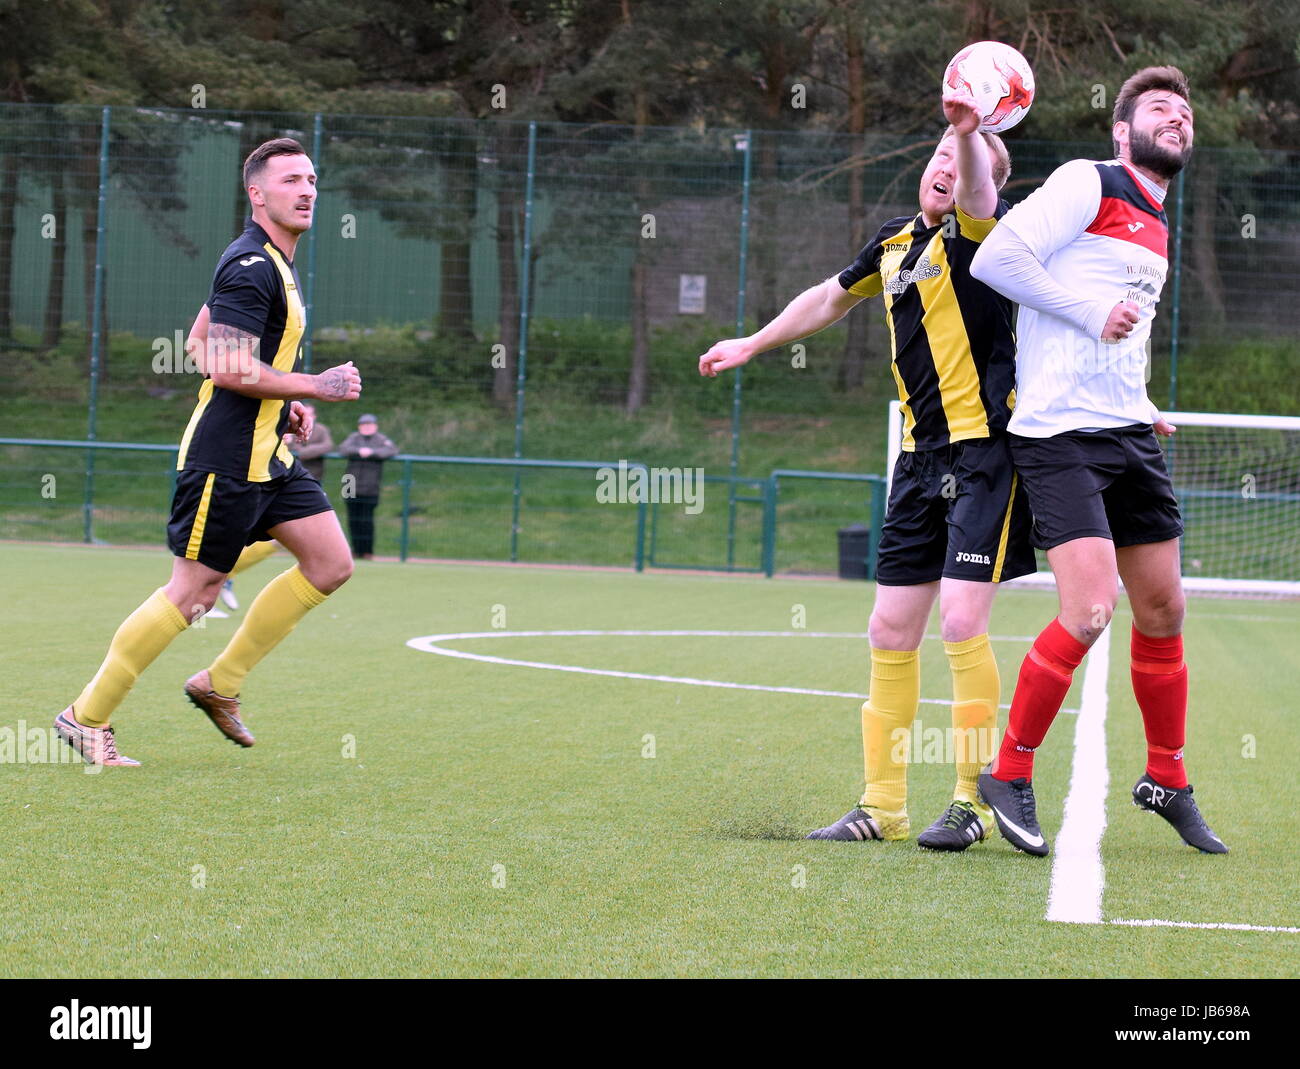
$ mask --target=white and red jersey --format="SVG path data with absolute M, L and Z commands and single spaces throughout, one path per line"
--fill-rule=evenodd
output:
M 1056 284 L 1080 302 L 1067 317 L 1021 304 L 1017 321 L 1017 383 L 1015 408 L 1007 429 L 1013 434 L 1041 438 L 1069 431 L 1154 423 L 1157 413 L 1145 390 L 1150 374 L 1150 333 L 1167 270 L 1168 231 L 1161 188 L 1122 161 L 1073 160 L 1059 167 L 1038 190 L 1008 212 L 999 225 L 1013 232 Z M 1099 337 L 1112 310 L 1121 300 L 1135 303 L 1141 315 L 1130 335 L 1119 343 L 1103 343 Z

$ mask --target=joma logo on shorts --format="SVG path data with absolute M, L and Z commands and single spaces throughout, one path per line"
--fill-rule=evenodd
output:
M 991 564 L 990 558 L 986 555 L 975 554 L 963 552 L 957 552 L 956 557 L 956 563 L 969 563 L 985 565 Z

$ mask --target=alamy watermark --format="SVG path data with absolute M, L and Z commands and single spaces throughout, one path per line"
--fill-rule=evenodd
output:
M 695 515 L 703 511 L 705 480 L 703 468 L 668 468 L 631 465 L 625 460 L 620 460 L 616 468 L 607 466 L 596 469 L 597 483 L 596 498 L 598 503 L 647 504 L 682 504 L 686 514 Z
M 53 726 L 29 725 L 25 719 L 20 719 L 15 726 L 6 725 L 0 726 L 0 765 L 11 764 L 70 764 L 81 765 L 87 774 L 97 774 L 103 770 L 104 765 L 84 762 L 83 757 L 69 745 Z
M 200 346 L 187 346 L 182 331 L 176 330 L 172 337 L 157 337 L 151 344 L 152 351 L 151 368 L 155 374 L 214 374 L 240 372 L 242 383 L 251 384 L 259 382 L 262 365 L 258 357 L 259 344 L 256 339 L 240 338 L 207 338 L 204 347 L 206 351 L 202 363 L 197 356 Z
M 895 728 L 890 732 L 891 760 L 899 764 L 922 764 L 989 763 L 997 752 L 1001 741 L 1001 731 L 996 727 L 955 728 L 951 726 L 926 726 L 918 717 L 909 728 Z

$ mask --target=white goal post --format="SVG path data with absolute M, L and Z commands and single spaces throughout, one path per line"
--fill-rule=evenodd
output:
M 1183 579 L 1186 590 L 1265 596 L 1300 597 L 1300 417 L 1166 411 L 1162 416 L 1180 430 L 1166 442 L 1166 457 L 1184 518 Z M 889 493 L 895 464 L 901 451 L 903 431 L 900 402 L 889 403 L 886 486 Z M 1013 581 L 1016 585 L 1053 584 L 1049 571 Z

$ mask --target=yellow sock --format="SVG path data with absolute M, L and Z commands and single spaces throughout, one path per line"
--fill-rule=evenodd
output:
M 872 647 L 871 652 L 871 674 L 870 697 L 862 708 L 863 741 L 866 788 L 859 804 L 896 812 L 906 807 L 910 730 L 919 704 L 920 676 L 918 651 L 891 651 Z
M 1000 678 L 987 633 L 962 641 L 944 643 L 953 680 L 952 722 L 957 781 L 953 799 L 980 805 L 976 791 L 976 780 L 981 768 L 991 760 L 997 749 L 997 716 L 1000 692 Z
M 252 602 L 241 624 L 227 646 L 209 668 L 213 688 L 218 694 L 233 697 L 238 695 L 246 676 L 257 663 L 290 633 L 308 611 L 324 602 L 327 596 L 315 588 L 296 565 L 269 582 Z
M 278 548 L 278 543 L 272 540 L 257 542 L 245 547 L 229 575 L 234 576 L 274 554 Z
M 188 621 L 159 588 L 122 623 L 114 635 L 107 654 L 97 673 L 74 702 L 74 716 L 77 721 L 88 727 L 103 727 L 109 723 L 112 715 L 141 674 L 171 642 L 178 635 L 188 627 Z

